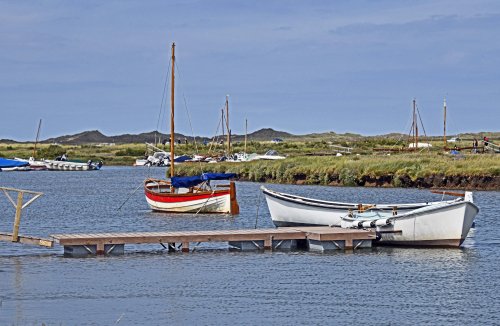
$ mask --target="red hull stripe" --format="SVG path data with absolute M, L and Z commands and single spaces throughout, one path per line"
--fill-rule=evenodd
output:
M 184 196 L 174 195 L 169 194 L 157 195 L 146 192 L 146 196 L 150 199 L 157 202 L 170 203 L 176 203 L 187 202 L 191 201 L 200 200 L 222 196 L 229 195 L 229 191 L 225 192 L 221 192 L 211 193 L 196 194 Z

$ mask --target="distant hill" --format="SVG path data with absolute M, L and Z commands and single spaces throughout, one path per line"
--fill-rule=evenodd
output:
M 122 144 L 151 142 L 149 143 L 164 142 L 171 135 L 161 134 L 154 131 L 137 134 L 125 134 L 113 136 L 107 136 L 96 130 L 91 130 L 72 135 L 67 135 L 46 139 L 40 143 L 51 144 L 55 143 L 69 145 L 100 144 L 109 143 Z M 286 141 L 355 141 L 364 138 L 376 138 L 403 139 L 408 136 L 407 134 L 395 133 L 373 136 L 364 136 L 359 134 L 351 133 L 338 134 L 334 132 L 315 133 L 300 135 L 295 135 L 287 132 L 275 130 L 271 128 L 263 128 L 247 135 L 248 141 L 270 141 L 275 138 L 280 138 Z M 500 132 L 479 132 L 477 133 L 461 133 L 459 136 L 463 139 L 481 139 L 485 134 L 491 139 L 500 139 Z M 186 139 L 191 143 L 194 137 L 176 133 L 175 138 L 183 141 Z M 0 143 L 6 144 L 23 143 L 32 143 L 32 141 L 26 142 L 20 142 L 9 139 L 1 139 Z M 231 136 L 233 141 L 244 141 L 245 136 L 235 134 Z M 211 137 L 204 137 L 196 136 L 197 142 L 209 141 Z M 431 136 L 432 139 L 438 139 L 443 136 Z M 448 138 L 455 137 L 458 135 L 448 135 Z M 218 139 L 223 139 L 221 135 Z
M 79 133 L 74 135 L 66 135 L 41 141 L 41 143 L 53 143 L 73 145 L 111 143 L 119 144 L 130 143 L 140 143 L 149 142 L 154 143 L 155 139 L 163 141 L 171 136 L 153 131 L 139 134 L 127 134 L 112 136 L 107 136 L 96 130 Z M 248 140 L 261 141 L 269 141 L 275 138 L 290 139 L 300 137 L 289 133 L 268 128 L 264 128 L 247 135 Z M 183 141 L 186 139 L 190 142 L 193 142 L 193 137 L 178 133 L 176 133 L 175 138 Z M 232 141 L 244 141 L 244 135 L 232 135 Z M 212 139 L 208 137 L 196 136 L 196 140 L 199 142 Z M 222 134 L 218 137 L 222 140 Z
M 67 135 L 54 138 L 49 138 L 40 142 L 52 144 L 54 143 L 72 145 L 92 144 L 113 143 L 117 144 L 132 143 L 141 143 L 150 142 L 154 144 L 155 140 L 163 142 L 165 139 L 169 139 L 171 136 L 153 131 L 139 134 L 125 134 L 113 136 L 107 136 L 96 130 L 79 133 L 74 135 Z M 187 139 L 192 142 L 192 137 L 183 135 L 179 133 L 175 133 L 175 138 L 183 140 Z M 209 138 L 199 136 L 198 141 Z
M 269 128 L 264 128 L 257 131 L 248 134 L 247 136 L 248 140 L 261 141 L 269 141 L 275 138 L 287 139 L 296 138 L 297 136 L 287 132 L 279 131 Z M 244 135 L 238 135 L 234 134 L 231 138 L 235 141 L 243 141 L 245 137 Z

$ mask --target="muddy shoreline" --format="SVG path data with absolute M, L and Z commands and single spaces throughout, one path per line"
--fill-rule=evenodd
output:
M 500 176 L 472 176 L 458 175 L 454 176 L 434 175 L 426 177 L 420 177 L 413 180 L 407 175 L 398 176 L 390 175 L 386 175 L 378 177 L 364 176 L 350 180 L 346 184 L 340 175 L 328 175 L 328 181 L 311 178 L 304 174 L 298 174 L 293 176 L 292 182 L 284 182 L 271 178 L 263 178 L 257 180 L 241 174 L 239 180 L 244 181 L 251 181 L 266 182 L 284 184 L 311 185 L 346 186 L 377 187 L 396 188 L 394 187 L 407 188 L 446 189 L 475 190 L 481 190 L 496 191 L 500 190 Z

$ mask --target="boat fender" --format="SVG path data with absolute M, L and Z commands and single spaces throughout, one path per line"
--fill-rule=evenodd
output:
M 363 222 L 357 222 L 357 227 L 359 228 L 363 228 Z M 355 221 L 354 223 L 356 223 Z
M 362 222 L 362 226 L 365 228 L 369 228 L 371 227 L 371 223 L 373 222 L 369 221 L 364 221 L 366 222 Z
M 392 224 L 392 223 L 391 219 L 379 219 L 375 221 L 373 222 L 375 222 L 375 226 L 387 226 Z

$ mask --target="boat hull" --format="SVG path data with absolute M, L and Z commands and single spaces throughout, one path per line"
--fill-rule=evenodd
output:
M 394 208 L 400 214 L 419 208 L 435 204 L 435 203 L 393 204 L 373 205 L 337 202 L 317 200 L 278 192 L 261 187 L 266 199 L 273 223 L 278 227 L 295 226 L 341 226 L 342 218 L 348 214 L 349 210 L 357 210 L 375 206 L 382 210 L 391 212 Z
M 47 169 L 53 171 L 84 171 L 99 170 L 101 165 L 92 163 L 91 164 L 85 163 L 66 161 L 46 160 L 44 162 Z
M 342 216 L 347 214 L 348 208 L 341 209 L 327 208 L 290 201 L 267 193 L 265 194 L 266 199 L 273 223 L 276 227 L 297 226 L 340 226 Z
M 396 216 L 388 219 L 391 221 L 390 225 L 383 225 L 375 227 L 379 244 L 389 245 L 420 246 L 459 247 L 463 242 L 467 236 L 476 216 L 480 209 L 471 202 L 464 201 L 450 204 L 441 204 L 427 207 L 409 212 L 400 216 Z M 342 225 L 344 227 L 352 227 L 353 223 L 355 224 L 360 223 L 354 219 L 344 218 Z
M 216 213 L 239 214 L 239 209 L 235 195 L 235 187 L 233 182 L 226 186 L 221 186 L 227 188 L 212 191 L 208 191 L 195 188 L 190 190 L 185 188 L 176 189 L 174 193 L 170 193 L 170 187 L 169 183 L 157 183 L 146 180 L 144 188 L 146 200 L 151 209 L 155 211 L 178 213 Z

